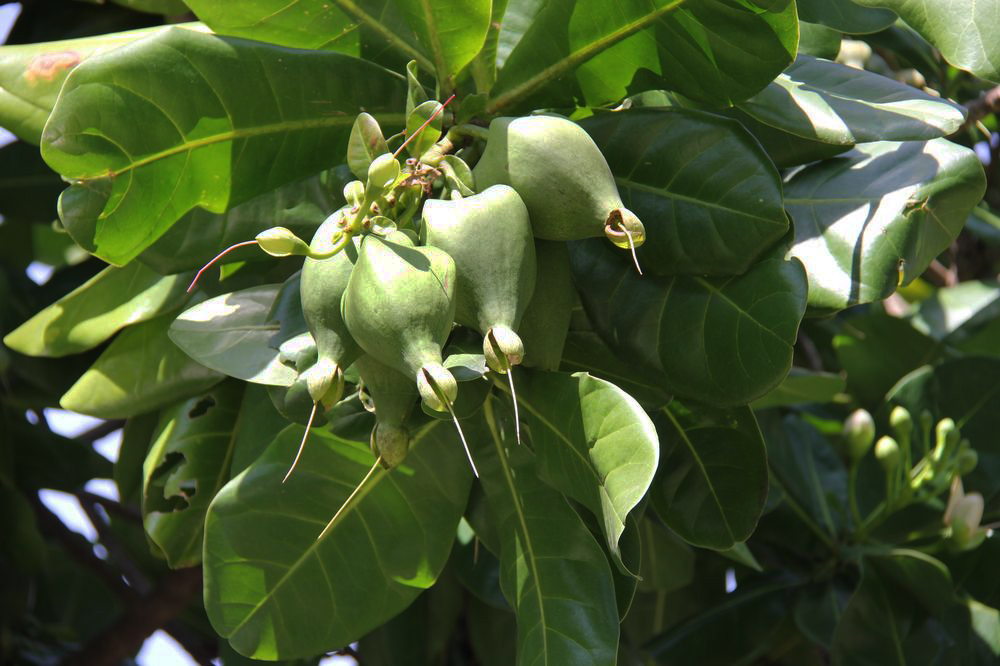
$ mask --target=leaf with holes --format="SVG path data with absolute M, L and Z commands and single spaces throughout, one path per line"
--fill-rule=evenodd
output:
M 953 241 L 986 188 L 982 165 L 972 151 L 941 138 L 925 142 L 876 142 L 861 145 L 840 157 L 822 162 L 797 172 L 785 185 L 785 204 L 795 226 L 795 240 L 790 253 L 802 261 L 809 275 L 809 307 L 827 312 L 881 299 L 920 275 L 933 259 Z
M 764 443 L 751 410 L 747 407 L 718 412 L 690 409 L 674 401 L 656 416 L 655 422 L 663 450 L 660 473 L 651 490 L 653 505 L 666 524 L 688 542 L 698 546 L 723 550 L 745 541 L 753 531 L 763 510 L 768 488 L 768 472 Z
M 401 108 L 406 90 L 400 77 L 367 62 L 336 53 L 292 50 L 261 43 L 204 34 L 181 28 L 172 28 L 83 63 L 68 76 L 43 136 L 42 153 L 49 165 L 73 183 L 60 199 L 61 216 L 91 222 L 94 252 L 109 263 L 125 263 L 159 238 L 174 222 L 197 205 L 217 214 L 254 196 L 330 166 L 330 156 L 344 154 L 355 115 L 363 106 L 387 126 L 401 126 L 403 119 L 396 109 Z
M 619 546 L 627 516 L 646 492 L 656 471 L 659 447 L 655 428 L 647 415 L 633 398 L 610 382 L 583 373 L 567 374 L 525 370 L 516 374 L 516 389 L 522 428 L 537 457 L 536 465 L 539 477 L 589 509 L 597 519 L 616 564 L 625 571 Z
M 296 473 L 285 484 L 281 483 L 303 434 L 303 427 L 291 426 L 281 433 L 263 455 L 221 490 L 209 508 L 205 526 L 205 606 L 214 628 L 242 655 L 268 660 L 307 657 L 346 646 L 401 611 L 434 582 L 446 562 L 473 478 L 451 424 L 435 420 L 416 429 L 406 460 L 390 472 L 378 466 L 364 488 L 322 539 L 316 538 L 375 462 L 367 442 L 348 441 L 318 430 L 312 432 Z
M 201 562 L 203 530 L 205 514 L 213 497 L 229 478 L 229 469 L 234 450 L 234 428 L 241 417 L 240 408 L 244 384 L 229 381 L 220 384 L 208 391 L 163 410 L 143 466 L 143 489 L 142 498 L 143 524 L 146 532 L 164 555 L 172 568 L 194 566 Z
M 706 113 L 677 109 L 641 109 L 633 111 L 600 114 L 581 122 L 605 155 L 625 205 L 643 220 L 648 237 L 637 253 L 641 267 L 661 276 L 686 273 L 722 275 L 740 273 L 787 232 L 788 220 L 782 206 L 781 181 L 777 170 L 751 135 L 737 122 Z

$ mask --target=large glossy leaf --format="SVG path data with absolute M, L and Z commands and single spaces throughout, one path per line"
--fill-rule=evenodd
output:
M 501 542 L 501 587 L 517 616 L 517 664 L 555 666 L 566 664 L 612 665 L 616 663 L 619 623 L 611 569 L 603 550 L 563 495 L 537 479 L 528 451 L 514 442 L 512 422 L 498 419 L 497 399 L 491 396 L 484 407 L 491 432 L 484 438 L 476 438 L 475 456 L 482 483 Z
M 103 342 L 124 327 L 144 321 L 164 312 L 177 308 L 186 298 L 185 290 L 191 275 L 161 276 L 141 264 L 133 263 L 122 268 L 108 267 L 79 287 L 35 315 L 4 338 L 4 345 L 22 353 L 35 356 L 58 357 L 81 352 L 94 347 Z
M 147 412 L 204 390 L 219 382 L 224 376 L 197 363 L 170 341 L 167 331 L 176 313 L 169 313 L 129 327 L 120 333 L 95 362 L 60 399 L 60 405 L 65 409 L 102 418 L 122 418 Z
M 21 45 L 0 46 L 0 125 L 20 138 L 35 144 L 40 142 L 44 125 L 55 103 L 59 91 L 69 72 L 83 61 L 165 29 L 160 27 L 76 39 Z
M 92 230 L 95 253 L 112 263 L 125 263 L 155 241 L 179 218 L 197 205 L 217 213 L 269 190 L 327 167 L 344 155 L 354 116 L 363 106 L 386 126 L 399 125 L 402 119 L 391 112 L 402 107 L 405 91 L 400 77 L 367 62 L 337 53 L 295 50 L 173 28 L 84 63 L 68 77 L 43 136 L 42 153 L 48 164 L 74 183 L 60 199 L 62 219 Z
M 847 507 L 846 483 L 847 469 L 831 445 L 813 426 L 793 415 L 782 417 L 776 412 L 769 412 L 761 416 L 761 428 L 765 437 L 769 467 L 772 478 L 784 494 L 784 501 L 794 506 L 796 511 L 802 513 L 831 540 L 835 540 L 845 527 Z
M 779 384 L 791 365 L 792 348 L 806 303 L 806 279 L 799 262 L 775 256 L 766 257 L 741 276 L 721 278 L 686 277 L 658 278 L 639 276 L 625 254 L 601 239 L 570 243 L 574 276 L 592 326 L 625 361 L 655 373 L 667 391 L 709 402 L 724 404 L 744 404 L 760 396 Z
M 669 527 L 685 540 L 695 545 L 721 550 L 727 549 L 746 540 L 754 530 L 766 500 L 768 479 L 765 446 L 750 408 L 742 408 L 718 415 L 690 410 L 674 402 L 655 416 L 662 449 L 661 471 L 651 492 L 654 507 Z
M 1000 43 L 990 31 L 1000 13 L 1000 0 L 978 0 L 971 2 L 960 0 L 946 0 L 934 2 L 927 0 L 853 0 L 856 4 L 868 7 L 878 7 L 892 10 L 929 42 L 940 50 L 945 59 L 956 67 L 968 70 L 981 77 L 1000 83 Z
M 570 331 L 567 336 L 561 363 L 561 370 L 571 372 L 584 371 L 592 375 L 613 383 L 634 398 L 648 410 L 658 409 L 669 402 L 670 396 L 659 384 L 655 374 L 645 372 L 643 368 L 628 364 L 617 357 L 598 335 L 590 331 Z
M 883 140 L 891 141 L 926 140 L 949 135 L 957 131 L 964 121 L 966 111 L 958 105 L 881 75 L 801 54 L 794 63 L 757 95 L 739 104 L 739 108 L 761 122 L 805 138 L 843 145 Z
M 160 273 L 169 274 L 201 268 L 221 251 L 237 243 L 253 239 L 260 232 L 275 226 L 283 226 L 308 242 L 315 230 L 328 215 L 343 205 L 341 171 L 335 170 L 293 182 L 257 196 L 221 214 L 211 213 L 198 207 L 183 216 L 162 236 L 136 258 Z M 237 249 L 226 256 L 229 261 L 247 260 L 265 257 L 258 246 Z M 70 228 L 82 245 L 94 239 L 93 228 Z
M 420 41 L 425 51 L 431 55 L 440 85 L 446 90 L 454 86 L 453 77 L 474 58 L 483 46 L 490 25 L 491 11 L 491 0 L 392 0 L 392 4 L 403 16 Z
M 875 9 L 863 7 L 851 0 L 796 0 L 798 14 L 801 20 L 827 25 L 842 32 L 853 34 L 862 34 L 876 32 L 892 25 L 897 17 L 893 12 L 885 9 Z M 884 6 L 889 3 L 878 3 Z
M 194 397 L 177 403 L 161 413 L 143 469 L 143 526 L 173 568 L 198 565 L 202 557 L 202 541 L 205 515 L 212 499 L 229 478 L 229 469 L 234 450 L 235 430 L 240 411 L 243 383 L 228 381 Z
M 823 403 L 832 401 L 845 387 L 845 382 L 843 377 L 837 374 L 828 372 L 816 372 L 793 366 L 786 377 L 779 386 L 767 394 L 753 402 L 753 406 L 756 410 L 768 407 L 795 405 L 809 403 Z
M 634 399 L 612 383 L 581 373 L 570 375 L 537 371 L 516 372 L 515 383 L 523 431 L 536 456 L 537 473 L 543 480 L 588 508 L 598 520 L 610 551 L 620 567 L 625 568 L 619 546 L 627 516 L 645 494 L 656 472 L 659 449 L 656 431 L 650 419 Z
M 785 184 L 785 203 L 795 225 L 795 240 L 790 254 L 802 260 L 809 275 L 809 306 L 821 310 L 835 310 L 884 298 L 922 273 L 931 261 L 955 239 L 971 210 L 984 193 L 985 183 L 981 164 L 973 152 L 943 139 L 924 142 L 878 142 L 861 145 L 843 156 L 816 164 L 797 173 Z
M 833 663 L 839 666 L 916 666 L 943 663 L 970 663 L 961 658 L 969 622 L 960 605 L 957 614 L 952 609 L 956 606 L 948 571 L 941 562 L 916 551 L 896 551 L 886 556 L 866 558 L 863 566 L 861 583 L 851 598 L 835 631 L 832 649 Z
M 355 56 L 361 55 L 358 20 L 345 12 L 341 2 L 326 0 L 298 0 L 292 3 L 285 0 L 242 0 L 220 3 L 213 0 L 185 0 L 190 9 L 208 26 L 218 34 L 240 37 L 298 48 L 331 50 Z
M 210 506 L 206 521 L 204 561 L 206 609 L 214 627 L 242 654 L 259 659 L 303 657 L 343 647 L 398 613 L 434 582 L 448 557 L 472 478 L 453 428 L 446 421 L 432 421 L 416 431 L 406 460 L 391 472 L 378 467 L 365 487 L 322 539 L 316 537 L 375 462 L 367 443 L 347 441 L 321 431 L 313 431 L 295 474 L 285 484 L 281 483 L 304 431 L 299 425 L 284 430 L 259 459 L 222 489 Z
M 911 321 L 915 328 L 937 341 L 945 341 L 951 344 L 961 344 L 994 322 L 1000 314 L 1000 285 L 994 280 L 986 281 L 970 280 L 951 287 L 938 288 L 929 298 L 921 301 Z
M 736 121 L 700 112 L 675 109 L 642 109 L 633 111 L 601 114 L 581 122 L 605 155 L 625 205 L 644 221 L 647 242 L 637 250 L 642 269 L 661 275 L 689 273 L 702 274 L 740 274 L 765 250 L 785 234 L 789 224 L 782 206 L 781 182 L 778 172 L 752 136 Z
M 596 0 L 566 0 L 540 8 L 537 2 L 521 8 L 517 16 L 534 20 L 505 60 L 488 110 L 492 111 L 530 107 L 533 94 L 544 88 L 550 104 L 555 101 L 565 105 L 574 88 L 561 86 L 554 92 L 548 85 L 575 71 L 589 105 L 598 105 L 621 99 L 638 70 L 654 73 L 660 87 L 670 88 L 698 101 L 724 106 L 755 94 L 794 59 L 798 34 L 794 3 L 787 0 L 768 2 L 729 0 L 704 0 L 694 3 L 675 0 L 650 3 L 639 0 L 611 3 Z
M 987 515 L 1000 509 L 1000 443 L 995 435 L 1000 429 L 1000 387 L 996 380 L 1000 371 L 1000 359 L 980 357 L 966 357 L 945 362 L 933 368 L 926 367 L 912 373 L 902 380 L 886 399 L 893 404 L 901 404 L 913 414 L 919 414 L 926 409 L 934 415 L 936 421 L 946 417 L 952 418 L 960 428 L 962 437 L 970 440 L 971 446 L 978 452 L 979 462 L 975 470 L 962 478 L 967 492 L 976 491 L 981 492 L 986 500 Z M 920 441 L 915 433 L 914 440 Z
M 214 370 L 249 382 L 280 386 L 290 386 L 296 378 L 296 370 L 284 364 L 278 359 L 278 348 L 283 339 L 279 339 L 280 323 L 269 315 L 281 285 L 273 284 L 249 288 L 216 297 L 200 303 L 180 314 L 170 327 L 170 339 L 198 362 Z

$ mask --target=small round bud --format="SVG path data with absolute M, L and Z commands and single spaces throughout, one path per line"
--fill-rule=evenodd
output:
M 895 470 L 898 466 L 900 462 L 900 448 L 896 440 L 888 436 L 883 436 L 877 442 L 874 450 L 876 458 L 884 470 L 888 472 Z
M 343 194 L 346 201 L 352 207 L 358 207 L 363 203 L 365 192 L 364 184 L 359 180 L 355 180 L 350 182 L 344 187 Z
M 272 256 L 281 257 L 296 255 L 302 256 L 308 254 L 309 246 L 288 229 L 283 227 L 273 227 L 258 234 L 255 239 L 263 251 Z
M 970 473 L 975 469 L 978 464 L 978 454 L 974 449 L 966 448 L 961 451 L 957 459 L 956 467 L 960 475 L 965 475 Z
M 366 190 L 368 195 L 373 198 L 378 196 L 393 186 L 400 174 L 401 170 L 398 162 L 391 153 L 386 153 L 379 156 L 373 160 L 369 166 L 367 187 Z
M 908 410 L 901 406 L 897 406 L 892 411 L 889 418 L 890 425 L 898 439 L 908 439 L 912 432 L 914 427 L 913 420 Z
M 846 452 L 850 461 L 855 463 L 861 460 L 870 448 L 875 439 L 875 425 L 871 414 L 863 409 L 858 409 L 847 418 L 844 423 L 843 434 L 846 444 Z
M 946 452 L 951 450 L 958 442 L 960 435 L 959 429 L 955 423 L 951 418 L 946 417 L 938 422 L 935 429 L 936 444 L 931 456 L 935 463 L 946 457 Z

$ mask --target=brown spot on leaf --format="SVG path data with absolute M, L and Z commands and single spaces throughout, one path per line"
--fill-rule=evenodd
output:
M 25 73 L 25 78 L 30 85 L 34 85 L 41 80 L 50 83 L 54 81 L 56 77 L 76 66 L 82 59 L 79 53 L 75 51 L 60 51 L 56 52 L 46 53 L 35 56 L 29 64 Z

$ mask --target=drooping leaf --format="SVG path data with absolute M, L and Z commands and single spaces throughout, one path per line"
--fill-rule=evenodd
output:
M 981 164 L 973 152 L 943 139 L 924 142 L 876 142 L 861 145 L 843 156 L 819 163 L 800 171 L 785 184 L 785 204 L 795 226 L 795 240 L 790 254 L 803 261 L 809 276 L 809 307 L 828 312 L 883 298 L 920 275 L 930 262 L 955 239 L 970 211 L 985 191 L 985 183 Z
M 853 34 L 862 34 L 876 32 L 892 25 L 897 17 L 893 12 L 885 9 L 861 7 L 852 0 L 796 0 L 798 15 L 802 21 L 824 24 L 843 32 Z M 880 3 L 883 7 L 889 3 Z
M 588 508 L 597 519 L 613 558 L 619 567 L 625 570 L 619 545 L 628 514 L 645 494 L 657 469 L 659 446 L 653 423 L 635 400 L 612 383 L 581 373 L 570 375 L 527 370 L 514 375 L 523 431 L 536 456 L 536 469 L 540 478 Z
M 167 28 L 157 27 L 76 39 L 0 47 L 0 125 L 25 141 L 37 144 L 41 141 L 43 128 L 55 103 L 61 87 L 70 71 L 84 61 L 132 42 L 162 31 Z M 202 29 L 195 24 L 187 24 L 188 29 Z
M 683 539 L 695 545 L 720 550 L 727 549 L 747 539 L 755 527 L 766 501 L 768 479 L 765 446 L 752 413 L 748 408 L 740 408 L 728 413 L 714 415 L 688 410 L 675 402 L 662 410 L 655 419 L 663 453 L 660 473 L 651 490 L 652 504 L 666 524 Z
M 490 23 L 491 13 L 491 1 L 484 0 L 392 0 L 392 4 L 403 17 L 417 36 L 425 51 L 430 54 L 438 80 L 444 90 L 452 88 L 455 75 L 473 59 L 483 46 Z
M 717 278 L 683 276 L 657 278 L 638 275 L 626 256 L 602 239 L 569 243 L 574 276 L 590 321 L 608 345 L 628 363 L 642 366 L 657 375 L 663 387 L 673 393 L 719 404 L 746 404 L 779 384 L 791 366 L 792 348 L 805 307 L 806 285 L 804 270 L 796 261 L 768 255 L 740 276 Z
M 490 396 L 485 407 L 490 433 L 479 440 L 474 452 L 482 483 L 501 542 L 501 586 L 517 617 L 517 664 L 578 664 L 610 665 L 616 663 L 619 623 L 611 569 L 603 550 L 563 495 L 540 481 L 536 476 L 526 449 L 514 443 L 513 424 L 508 421 L 497 422 L 496 397 Z
M 798 34 L 794 3 L 783 0 L 768 3 L 736 0 L 704 0 L 697 3 L 659 2 L 653 7 L 639 0 L 611 3 L 594 0 L 551 2 L 539 11 L 535 3 L 517 13 L 521 17 L 534 19 L 505 60 L 488 109 L 492 111 L 530 107 L 533 94 L 544 87 L 548 104 L 565 105 L 574 89 L 549 85 L 574 71 L 589 105 L 600 105 L 623 98 L 634 75 L 643 69 L 654 74 L 660 85 L 707 104 L 724 106 L 755 94 L 794 59 Z
M 161 412 L 151 446 L 143 466 L 143 524 L 147 534 L 159 548 L 172 568 L 194 566 L 201 562 L 204 521 L 211 500 L 229 478 L 229 467 L 234 453 L 235 429 L 239 418 L 243 384 L 228 380 L 190 399 L 179 402 Z
M 1000 43 L 989 31 L 1000 14 L 1000 0 L 978 0 L 974 2 L 929 2 L 925 0 L 851 0 L 862 7 L 877 7 L 891 10 L 929 42 L 940 50 L 946 61 L 959 68 L 968 70 L 980 77 L 1000 83 Z
M 796 61 L 755 96 L 739 104 L 739 108 L 759 121 L 804 138 L 844 145 L 875 141 L 927 140 L 949 135 L 957 131 L 964 121 L 966 111 L 958 105 L 881 75 L 806 55 L 799 55 Z
M 201 268 L 221 251 L 237 243 L 251 240 L 260 232 L 275 226 L 283 226 L 307 242 L 325 218 L 343 205 L 342 189 L 346 170 L 336 169 L 287 184 L 259 195 L 220 214 L 212 213 L 196 207 L 184 216 L 136 258 L 163 275 Z M 68 229 L 78 242 L 93 250 L 94 219 Z M 227 255 L 227 260 L 234 262 L 265 257 L 259 247 L 252 246 L 237 249 Z
M 1000 445 L 995 434 L 1000 430 L 1000 391 L 996 379 L 1000 370 L 1000 359 L 970 356 L 943 362 L 935 367 L 927 366 L 912 373 L 903 379 L 885 399 L 889 404 L 901 404 L 916 416 L 926 409 L 934 415 L 935 422 L 946 417 L 952 418 L 959 427 L 963 438 L 968 438 L 980 458 L 976 469 L 962 477 L 966 492 L 978 491 L 985 497 L 987 515 L 1000 509 Z M 914 441 L 923 436 L 918 425 Z
M 179 315 L 170 327 L 170 339 L 195 360 L 208 368 L 249 382 L 279 386 L 290 386 L 296 378 L 296 371 L 279 360 L 278 346 L 285 340 L 279 339 L 280 323 L 270 317 L 270 311 L 281 285 L 272 284 L 254 287 L 222 295 L 197 304 Z
M 318 430 L 312 433 L 296 472 L 285 484 L 281 484 L 304 430 L 294 425 L 282 432 L 264 454 L 218 493 L 205 519 L 205 605 L 214 628 L 242 654 L 259 659 L 293 658 L 338 649 L 352 642 L 398 613 L 434 582 L 447 560 L 472 478 L 453 429 L 446 421 L 431 421 L 416 431 L 406 460 L 391 472 L 378 467 L 366 486 L 322 539 L 316 537 L 375 462 L 367 443 L 347 441 Z
M 364 107 L 390 126 L 403 123 L 393 111 L 401 106 L 405 90 L 399 77 L 359 59 L 330 52 L 302 51 L 173 28 L 89 61 L 74 70 L 67 79 L 43 137 L 42 153 L 47 163 L 73 183 L 60 199 L 61 217 L 92 231 L 95 253 L 111 263 L 125 263 L 159 238 L 174 222 L 197 205 L 217 214 L 254 196 L 328 167 L 344 153 L 355 113 Z
M 124 327 L 144 321 L 176 308 L 186 300 L 185 290 L 191 275 L 162 276 L 139 263 L 132 263 L 122 268 L 108 267 L 76 289 L 35 315 L 4 338 L 4 344 L 19 352 L 35 356 L 58 357 L 81 352 L 99 345 Z
M 169 340 L 168 330 L 176 314 L 172 312 L 129 327 L 121 332 L 94 363 L 60 399 L 60 405 L 65 409 L 102 418 L 122 418 L 151 411 L 204 390 L 221 381 L 224 376 L 196 362 Z
M 210 0 L 184 0 L 201 21 L 218 34 L 240 37 L 296 48 L 330 50 L 354 56 L 360 56 L 359 20 L 345 11 L 341 5 L 346 3 L 327 0 L 299 0 L 290 3 L 285 0 L 260 0 L 221 3 Z
M 775 243 L 786 231 L 789 223 L 782 207 L 781 182 L 776 169 L 751 136 L 737 122 L 701 112 L 676 109 L 645 109 L 596 115 L 581 122 L 605 155 L 625 205 L 644 221 L 647 241 L 637 251 L 641 267 L 658 275 L 685 274 L 734 274 L 743 272 L 766 249 Z

